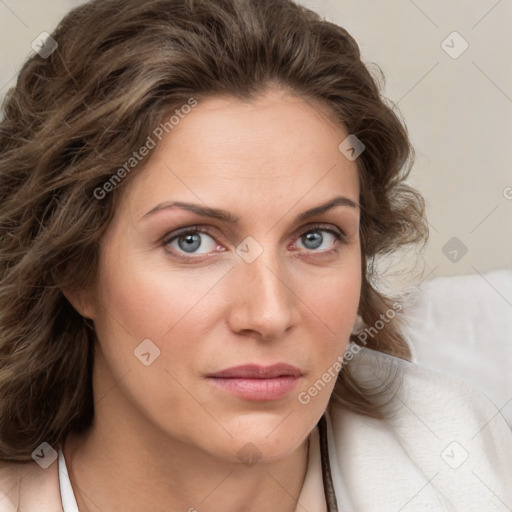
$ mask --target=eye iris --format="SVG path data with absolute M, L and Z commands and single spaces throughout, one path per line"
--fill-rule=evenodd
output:
M 323 235 L 318 231 L 312 231 L 302 236 L 305 240 L 305 244 L 307 248 L 312 249 L 319 247 L 323 241 Z M 309 244 L 307 243 L 312 241 L 314 243 L 311 245 L 307 245 Z
M 178 238 L 178 244 L 183 251 L 192 252 L 196 250 L 200 247 L 201 243 L 200 235 L 196 233 L 194 234 L 189 234 L 182 236 Z M 186 243 L 182 244 L 185 239 Z

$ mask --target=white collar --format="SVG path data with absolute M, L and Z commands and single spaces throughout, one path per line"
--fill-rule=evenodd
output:
M 62 448 L 63 447 L 59 447 L 58 454 L 58 462 L 59 482 L 61 498 L 63 508 L 63 512 L 79 512 L 79 511 L 69 477 Z

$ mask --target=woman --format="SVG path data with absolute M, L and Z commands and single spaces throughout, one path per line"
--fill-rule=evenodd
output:
M 411 351 L 400 329 L 400 300 L 379 293 L 374 258 L 428 238 L 422 197 L 405 183 L 413 157 L 405 128 L 387 105 L 361 59 L 356 42 L 346 31 L 289 0 L 95 0 L 68 13 L 42 51 L 27 62 L 6 101 L 0 133 L 1 160 L 0 407 L 0 511 L 292 511 L 505 510 L 512 505 L 510 490 L 512 433 L 495 407 L 467 385 L 410 363 Z

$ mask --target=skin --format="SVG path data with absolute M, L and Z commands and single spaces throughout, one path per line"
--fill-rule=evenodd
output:
M 356 163 L 348 160 L 337 147 L 349 134 L 335 122 L 325 106 L 296 97 L 286 90 L 269 89 L 254 100 L 242 101 L 228 96 L 203 99 L 155 149 L 145 168 L 130 180 L 102 244 L 97 280 L 91 288 L 65 294 L 80 314 L 93 320 L 98 337 L 93 379 L 95 407 L 95 422 L 87 434 L 69 436 L 63 447 L 79 510 L 152 511 L 156 510 L 245 512 L 295 511 L 307 467 L 308 437 L 326 408 L 334 383 L 334 378 L 306 406 L 298 401 L 299 392 L 308 390 L 345 351 L 357 314 L 361 283 L 361 255 L 358 207 L 338 206 L 307 220 L 296 220 L 297 215 L 341 195 L 358 203 L 359 189 Z M 290 363 L 303 371 L 296 388 L 279 400 L 256 402 L 236 397 L 212 385 L 205 374 L 246 363 L 272 364 L 278 362 Z M 238 226 L 202 216 L 174 207 L 142 218 L 150 210 L 163 201 L 183 201 L 225 209 L 241 218 Z M 178 229 L 193 226 L 209 227 L 210 234 L 199 234 L 201 245 L 190 254 L 176 240 L 164 245 Z M 151 339 L 161 354 L 147 367 L 133 353 L 143 339 Z M 264 251 L 250 264 L 237 254 L 236 248 L 250 235 Z M 346 234 L 340 242 L 322 227 L 320 247 L 305 239 L 317 222 Z M 260 459 L 253 465 L 244 464 L 237 453 L 249 442 L 256 446 Z M 172 252 L 193 258 L 186 261 L 173 256 Z

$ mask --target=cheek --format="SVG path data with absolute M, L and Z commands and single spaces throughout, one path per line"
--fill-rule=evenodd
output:
M 95 326 L 104 352 L 110 353 L 112 362 L 120 365 L 119 350 L 127 354 L 122 366 L 138 367 L 138 362 L 133 356 L 133 352 L 147 338 L 161 351 L 155 365 L 170 368 L 173 372 L 184 373 L 193 365 L 203 340 L 207 340 L 210 328 L 208 321 L 220 307 L 216 297 L 223 271 L 188 271 L 182 268 L 172 268 L 160 259 L 156 262 L 147 256 L 136 256 L 121 258 L 122 251 L 111 254 L 105 259 L 99 274 L 101 285 L 98 296 L 101 306 Z
M 117 320 L 132 337 L 161 337 L 175 326 L 182 318 L 191 313 L 194 307 L 212 286 L 215 276 L 206 274 L 196 275 L 181 268 L 172 268 L 163 258 L 156 258 L 152 255 L 134 254 L 128 257 L 121 249 L 105 259 L 100 271 L 101 282 L 100 299 L 105 308 L 111 315 L 111 320 Z
M 308 301 L 313 313 L 315 313 L 329 325 L 335 332 L 335 328 L 342 326 L 349 321 L 351 316 L 355 316 L 359 304 L 361 279 L 357 270 L 349 274 L 339 274 L 333 273 L 323 279 L 317 279 L 316 282 L 309 283 L 309 287 L 305 286 L 300 288 L 301 297 Z
M 304 315 L 307 315 L 309 335 L 314 342 L 313 358 L 316 362 L 315 373 L 322 373 L 336 361 L 339 355 L 344 353 L 351 335 L 359 306 L 361 285 L 360 259 L 355 255 L 347 265 L 322 277 L 318 277 L 312 282 L 308 281 L 303 283 L 297 290 L 297 294 L 305 304 Z
M 118 388 L 123 391 L 123 397 L 118 397 L 120 404 L 127 396 L 132 405 L 155 424 L 166 425 L 170 430 L 175 429 L 178 415 L 184 422 L 188 418 L 201 418 L 206 421 L 204 408 L 187 391 L 191 385 L 198 354 L 203 350 L 201 343 L 209 337 L 202 306 L 208 299 L 208 291 L 219 278 L 204 276 L 191 280 L 183 270 L 171 272 L 150 264 L 142 257 L 121 259 L 114 252 L 104 262 L 99 274 L 101 285 L 98 296 L 101 307 L 95 325 L 102 352 L 104 356 L 99 393 L 106 393 L 113 384 L 109 381 L 119 382 Z M 149 352 L 151 363 L 146 367 L 140 358 L 144 352 Z M 172 403 L 172 412 L 168 407 Z M 179 435 L 179 429 L 174 432 Z
M 358 310 L 362 281 L 361 277 L 360 260 L 357 254 L 351 254 L 339 267 L 311 277 L 311 279 L 296 280 L 297 294 L 311 310 L 311 314 L 316 315 L 318 319 L 323 321 L 326 333 L 337 334 L 348 326 L 352 329 L 353 323 Z
M 352 272 L 332 273 L 330 278 L 320 281 L 315 293 L 304 291 L 302 295 L 310 310 L 309 336 L 312 342 L 309 347 L 309 358 L 310 364 L 308 373 L 302 386 L 298 393 L 297 398 L 301 412 L 319 416 L 327 405 L 335 385 L 339 373 L 343 366 L 343 356 L 348 345 L 358 308 L 360 295 L 361 278 L 358 265 L 354 265 Z

